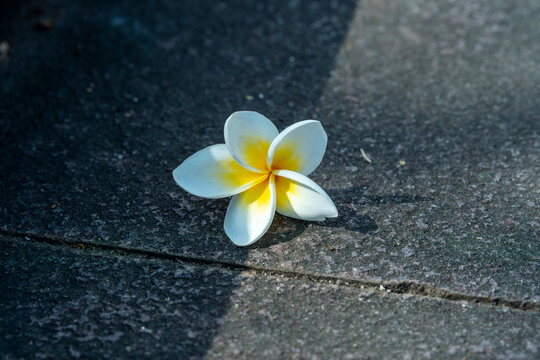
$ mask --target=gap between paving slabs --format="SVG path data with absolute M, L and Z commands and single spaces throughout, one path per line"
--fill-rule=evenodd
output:
M 125 357 L 142 354 L 153 357 L 203 357 L 208 359 L 237 358 L 293 358 L 299 355 L 308 358 L 430 358 L 444 355 L 452 357 L 529 358 L 538 352 L 538 334 L 535 330 L 538 313 L 478 304 L 459 303 L 426 297 L 388 295 L 372 289 L 359 289 L 322 281 L 308 281 L 285 276 L 230 269 L 225 267 L 165 260 L 136 254 L 118 255 L 119 251 L 85 250 L 0 236 L 0 244 L 6 256 L 2 268 L 6 287 L 1 296 L 8 310 L 0 320 L 0 352 L 16 357 Z
M 233 270 L 252 271 L 256 273 L 272 275 L 280 275 L 292 278 L 313 281 L 320 281 L 332 283 L 338 285 L 363 289 L 374 289 L 393 294 L 407 294 L 447 300 L 451 301 L 477 303 L 493 306 L 501 306 L 526 311 L 540 311 L 540 304 L 523 301 L 513 301 L 501 298 L 489 298 L 455 293 L 443 288 L 439 288 L 426 284 L 417 283 L 409 281 L 399 282 L 374 282 L 328 276 L 312 273 L 301 273 L 276 269 L 262 268 L 247 265 L 193 257 L 163 253 L 133 248 L 112 245 L 96 244 L 91 242 L 70 240 L 57 237 L 46 237 L 29 234 L 15 233 L 0 230 L 1 234 L 35 242 L 80 249 L 114 251 L 121 257 L 127 254 L 144 256 L 151 258 L 174 260 L 197 264 L 220 266 Z

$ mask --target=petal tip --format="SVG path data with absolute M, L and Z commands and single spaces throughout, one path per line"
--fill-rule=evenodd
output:
M 234 230 L 227 227 L 227 222 L 225 222 L 224 227 L 223 226 L 226 236 L 237 246 L 242 247 L 246 247 L 253 244 L 254 243 L 260 239 L 266 232 L 266 231 L 261 234 L 257 237 L 252 239 L 246 238 L 238 238 L 240 237 L 234 235 Z
M 227 209 L 223 228 L 226 234 L 233 243 L 238 246 L 248 246 L 254 243 L 264 236 L 274 219 L 276 208 L 276 194 L 274 181 L 272 179 L 266 184 L 264 182 L 245 192 L 233 197 Z
M 182 167 L 183 163 L 182 163 L 173 170 L 172 173 L 173 178 L 177 185 L 184 189 L 185 190 L 184 186 L 182 184 Z

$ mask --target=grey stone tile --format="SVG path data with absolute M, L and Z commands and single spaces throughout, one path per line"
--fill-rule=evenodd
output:
M 19 239 L 1 237 L 0 246 L 3 255 L 0 269 L 2 288 L 0 299 L 2 306 L 0 333 L 0 352 L 3 358 L 252 358 L 457 358 L 523 359 L 537 357 L 540 338 L 538 328 L 539 312 L 428 298 L 390 294 L 384 291 L 361 289 L 326 281 L 307 280 L 220 268 L 97 250 L 52 246 Z
M 0 228 L 6 231 L 135 248 L 267 268 L 377 282 L 415 282 L 461 294 L 538 303 L 539 248 L 539 83 L 539 8 L 535 1 L 365 2 L 299 1 L 266 4 L 238 1 L 217 4 L 197 1 L 181 3 L 165 0 L 133 6 L 131 2 L 53 2 L 40 5 L 45 16 L 54 17 L 54 26 L 45 32 L 33 30 L 38 17 L 28 4 L 18 4 L 0 25 L 12 45 L 9 55 L 0 65 L 1 164 Z M 329 134 L 329 147 L 324 162 L 312 176 L 336 200 L 341 216 L 335 221 L 310 224 L 277 216 L 268 234 L 251 249 L 236 248 L 225 236 L 221 228 L 228 200 L 208 201 L 189 196 L 175 185 L 170 172 L 187 156 L 207 145 L 222 142 L 222 125 L 228 114 L 239 109 L 257 110 L 274 119 L 279 129 L 304 118 L 320 118 Z M 360 154 L 362 147 L 374 161 L 367 165 Z

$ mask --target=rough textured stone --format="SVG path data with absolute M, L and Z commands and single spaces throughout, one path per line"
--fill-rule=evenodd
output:
M 53 246 L 3 237 L 0 246 L 3 255 L 0 269 L 2 280 L 0 330 L 0 352 L 3 358 L 192 358 L 356 358 L 458 358 L 524 359 L 538 356 L 540 336 L 537 330 L 539 314 L 535 312 L 418 297 L 408 297 L 379 291 L 357 289 L 334 283 L 300 280 L 288 277 L 268 276 L 213 267 L 85 249 L 71 249 L 66 246 Z
M 540 41 L 539 8 L 535 1 L 361 2 L 327 1 L 247 2 L 156 1 L 134 5 L 129 1 L 55 2 L 13 4 L 0 26 L 12 48 L 0 67 L 1 181 L 0 224 L 2 230 L 129 247 L 269 268 L 383 282 L 413 281 L 464 294 L 540 303 L 538 284 L 540 252 L 538 241 L 539 211 Z M 281 129 L 295 121 L 315 117 L 322 121 L 330 137 L 327 157 L 312 177 L 336 200 L 341 216 L 336 221 L 310 224 L 277 216 L 268 234 L 250 249 L 235 248 L 221 230 L 228 200 L 208 201 L 191 197 L 174 184 L 170 171 L 189 155 L 207 145 L 222 142 L 222 126 L 228 114 L 238 109 L 254 109 L 271 117 Z M 53 20 L 53 28 L 37 30 L 34 23 L 44 18 Z M 367 165 L 359 152 L 363 147 L 374 161 Z

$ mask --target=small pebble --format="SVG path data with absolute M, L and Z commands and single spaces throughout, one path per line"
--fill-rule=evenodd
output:
M 0 63 L 6 58 L 10 48 L 9 44 L 7 41 L 3 41 L 1 42 L 0 43 Z
M 44 31 L 52 29 L 54 27 L 54 23 L 52 19 L 43 19 L 36 22 L 35 27 L 38 30 Z
M 140 331 L 143 332 L 147 333 L 151 333 L 153 332 L 152 330 L 147 328 L 143 326 L 141 326 Z

